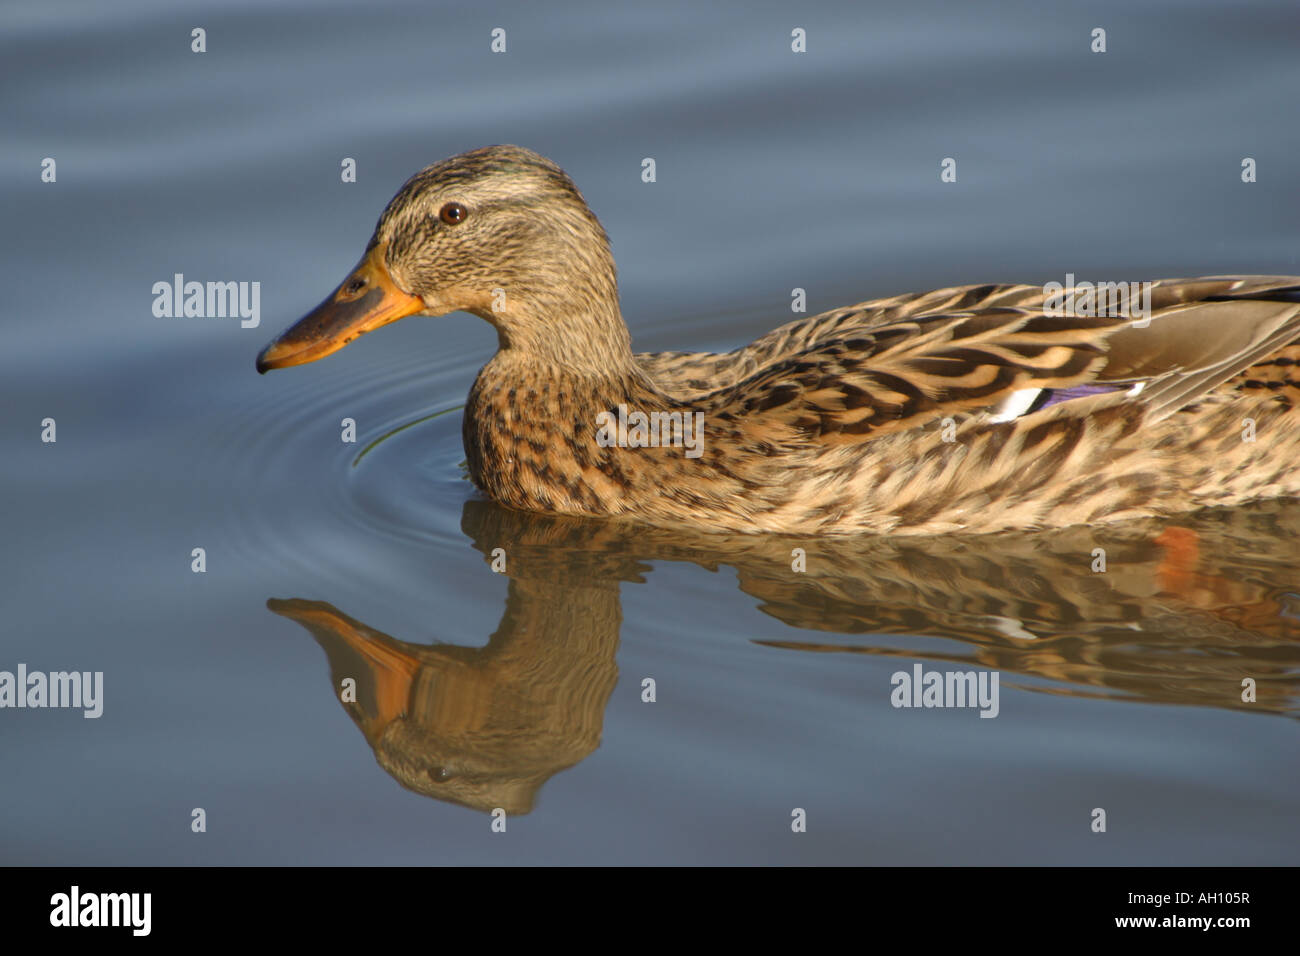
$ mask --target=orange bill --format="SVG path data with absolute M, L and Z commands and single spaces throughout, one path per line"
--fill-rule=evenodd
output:
M 341 349 L 359 336 L 402 318 L 425 310 L 421 297 L 404 292 L 396 286 L 384 262 L 383 244 L 373 247 L 330 297 L 288 329 L 260 353 L 257 360 L 257 370 L 261 373 L 274 369 L 309 363 Z

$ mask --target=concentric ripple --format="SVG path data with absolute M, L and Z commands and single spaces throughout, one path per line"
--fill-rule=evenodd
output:
M 217 423 L 187 443 L 188 471 L 196 475 L 219 475 L 220 527 L 224 548 L 236 559 L 273 577 L 291 572 L 329 587 L 365 573 L 365 554 L 403 542 L 444 552 L 463 551 L 465 543 L 459 527 L 462 502 L 474 492 L 463 472 L 459 414 L 472 370 L 481 363 L 481 356 L 445 354 L 351 359 L 298 376 L 280 374 L 272 398 L 256 389 L 240 389 Z M 344 419 L 355 421 L 355 442 L 343 442 Z

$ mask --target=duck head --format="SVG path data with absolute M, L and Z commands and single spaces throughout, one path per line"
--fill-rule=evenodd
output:
M 540 361 L 573 366 L 587 361 L 607 371 L 611 363 L 631 362 L 630 340 L 619 311 L 615 267 L 605 232 L 568 176 L 554 162 L 516 146 L 491 146 L 465 153 L 428 167 L 409 179 L 383 212 L 360 262 L 326 300 L 268 345 L 257 358 L 258 372 L 308 363 L 333 353 L 363 334 L 412 314 L 439 316 L 455 311 L 468 311 L 490 321 L 498 330 L 499 346 Z

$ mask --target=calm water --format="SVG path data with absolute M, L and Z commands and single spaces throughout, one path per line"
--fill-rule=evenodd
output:
M 12 863 L 1293 863 L 1299 831 L 1296 715 L 1300 714 L 1300 505 L 1274 504 L 1157 525 L 975 540 L 795 541 L 678 534 L 513 514 L 481 499 L 463 477 L 459 406 L 496 336 L 473 316 L 406 320 L 320 363 L 259 378 L 252 367 L 259 347 L 328 293 L 358 257 L 383 206 L 410 172 L 454 152 L 497 141 L 528 145 L 565 165 L 613 236 L 627 317 L 639 349 L 731 348 L 790 318 L 790 289 L 806 288 L 810 313 L 880 295 L 968 282 L 1300 272 L 1295 3 L 939 3 L 644 6 L 610 15 L 601 4 L 439 5 L 202 4 L 131 3 L 9 4 L 0 10 L 0 195 L 7 267 L 0 370 L 2 669 L 104 671 L 104 712 L 0 710 L 0 861 Z M 998 671 L 1001 712 L 893 709 L 890 678 L 916 665 Z M 261 321 L 154 318 L 151 286 L 173 277 L 261 282 Z M 510 812 L 507 834 L 490 832 L 491 807 Z M 791 548 L 808 549 L 808 573 L 790 573 Z M 958 183 L 939 183 L 942 158 L 957 158 Z M 358 182 L 340 183 L 341 158 L 357 159 Z M 793 27 L 808 30 L 808 53 L 790 53 Z M 808 833 L 789 832 L 793 807 L 808 811 Z M 1107 809 L 1108 833 L 1090 833 L 1092 808 Z M 1107 54 L 1088 52 L 1095 26 L 1107 29 Z M 1244 156 L 1258 161 L 1258 183 L 1239 181 Z M 1258 681 L 1258 702 L 1240 702 L 1241 678 Z M 507 29 L 507 53 L 488 51 L 495 26 Z M 358 443 L 339 441 L 343 417 L 356 419 Z M 353 677 L 358 699 L 341 704 L 335 687 Z M 193 27 L 207 29 L 207 53 L 190 52 Z M 639 181 L 645 156 L 657 159 L 657 183 Z M 57 182 L 40 182 L 42 158 L 57 160 Z M 42 419 L 57 420 L 57 443 L 40 442 Z M 507 574 L 490 571 L 493 548 L 509 554 Z M 1095 547 L 1107 549 L 1107 573 L 1090 571 Z M 207 833 L 190 831 L 194 807 L 207 811 Z

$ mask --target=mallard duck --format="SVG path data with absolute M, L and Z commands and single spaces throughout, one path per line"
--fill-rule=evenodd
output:
M 412 177 L 385 208 L 361 261 L 329 298 L 262 350 L 258 371 L 314 362 L 368 332 L 408 315 L 468 311 L 498 330 L 498 351 L 477 375 L 464 409 L 463 434 L 470 478 L 490 497 L 519 509 L 729 531 L 802 534 L 983 532 L 1111 521 L 1300 494 L 1300 414 L 1294 406 L 1300 384 L 1300 277 L 1226 276 L 1151 283 L 1149 314 L 1059 315 L 1043 286 L 983 284 L 870 301 L 792 322 L 733 352 L 635 354 L 620 310 L 614 262 L 606 233 L 569 177 L 553 161 L 516 146 L 490 146 L 431 165 Z

